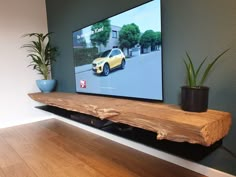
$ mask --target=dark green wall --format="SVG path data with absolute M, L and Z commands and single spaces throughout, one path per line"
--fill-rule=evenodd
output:
M 236 125 L 235 121 L 236 113 L 236 35 L 236 0 L 177 0 L 163 0 L 162 3 L 163 26 L 162 24 L 163 39 L 164 95 L 166 103 L 179 104 L 180 86 L 184 85 L 185 81 L 185 73 L 183 59 L 186 50 L 194 57 L 194 63 L 199 63 L 206 56 L 213 57 L 225 49 L 230 47 L 231 49 L 218 64 L 213 71 L 206 83 L 210 88 L 210 94 L 209 107 L 213 109 L 217 109 L 231 112 L 233 116 L 233 123 L 230 133 L 224 140 L 223 145 L 236 155 L 236 142 L 234 136 L 236 136 Z M 95 0 L 46 0 L 48 20 L 48 28 L 55 33 L 53 42 L 57 44 L 60 49 L 60 55 L 57 61 L 53 66 L 53 77 L 58 80 L 58 91 L 75 92 L 75 83 L 73 62 L 72 39 L 72 31 L 76 30 L 97 21 L 125 10 L 142 3 L 147 2 L 147 0 L 121 0 L 117 1 L 105 0 L 93 1 Z M 236 175 L 236 159 L 222 148 L 219 148 L 199 163 L 203 164 L 210 167 Z

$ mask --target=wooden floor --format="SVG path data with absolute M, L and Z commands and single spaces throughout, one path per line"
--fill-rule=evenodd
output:
M 43 121 L 4 129 L 0 129 L 0 177 L 200 177 L 204 176 L 194 172 L 143 153 L 132 149 L 101 137 L 85 131 L 78 128 L 55 119 Z

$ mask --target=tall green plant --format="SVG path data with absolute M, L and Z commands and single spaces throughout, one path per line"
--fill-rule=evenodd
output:
M 26 56 L 29 57 L 30 57 L 32 61 L 30 63 L 28 66 L 33 67 L 33 69 L 38 71 L 43 77 L 45 80 L 49 79 L 50 69 L 51 69 L 50 66 L 53 60 L 54 62 L 55 60 L 55 58 L 58 51 L 56 47 L 52 47 L 50 43 L 50 36 L 52 33 L 43 34 L 41 33 L 29 33 L 31 34 L 26 34 L 22 37 L 28 37 L 32 38 L 32 36 L 35 40 L 30 41 L 29 43 L 22 46 L 23 48 L 27 48 L 27 51 L 30 53 Z
M 203 85 L 205 81 L 208 76 L 209 73 L 215 63 L 230 49 L 226 49 L 215 58 L 213 60 L 210 64 L 208 64 L 204 71 L 202 68 L 208 57 L 205 57 L 196 70 L 193 64 L 192 59 L 188 53 L 187 51 L 186 53 L 187 61 L 185 58 L 184 61 L 187 72 L 187 76 L 188 86 L 191 87 L 198 87 L 203 86 Z

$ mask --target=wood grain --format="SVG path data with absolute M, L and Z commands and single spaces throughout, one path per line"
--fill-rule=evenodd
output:
M 207 112 L 199 113 L 188 112 L 181 110 L 178 106 L 159 103 L 148 102 L 116 98 L 79 94 L 54 92 L 52 93 L 32 93 L 28 95 L 34 100 L 49 105 L 54 106 L 68 110 L 92 115 L 101 119 L 109 119 L 110 121 L 122 123 L 152 131 L 157 133 L 157 139 L 160 140 L 165 139 L 178 142 L 186 142 L 200 144 L 205 146 L 209 146 L 226 136 L 228 134 L 231 124 L 231 113 L 214 110 L 208 110 Z
M 0 177 L 6 177 L 1 169 L 0 170 Z
M 35 174 L 26 164 L 12 146 L 8 144 L 6 140 L 4 138 L 0 137 L 0 177 L 5 177 L 3 176 L 10 177 L 37 177 Z M 17 138 L 17 137 L 18 136 L 14 137 Z
M 171 177 L 203 177 L 204 175 L 199 174 L 184 168 L 143 153 L 93 134 L 55 119 L 52 119 L 15 127 L 2 129 L 0 132 L 0 144 L 1 148 L 0 155 L 3 159 L 1 159 L 0 173 L 0 177 L 81 177 L 154 177 L 160 176 Z
M 22 163 L 18 163 L 3 169 L 4 174 L 6 174 L 6 177 L 38 177 L 26 164 L 21 162 Z

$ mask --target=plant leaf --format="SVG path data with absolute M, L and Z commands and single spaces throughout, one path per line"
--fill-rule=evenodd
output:
M 189 54 L 188 53 L 187 51 L 186 54 L 186 55 L 189 62 L 188 67 L 189 76 L 190 84 L 189 82 L 190 85 L 188 86 L 192 87 L 196 85 L 196 74 L 194 66 L 191 58 Z
M 52 34 L 51 32 L 44 35 L 43 33 L 31 33 L 23 35 L 23 37 L 33 37 L 37 39 L 31 41 L 27 44 L 25 44 L 20 48 L 26 48 L 29 53 L 27 56 L 28 57 L 32 60 L 28 66 L 33 67 L 33 69 L 38 71 L 38 72 L 44 76 L 44 79 L 47 79 L 50 71 L 50 67 L 49 67 L 52 61 L 55 61 L 56 56 L 57 52 L 57 48 L 50 45 L 50 35 Z
M 191 76 L 190 72 L 189 67 L 186 61 L 184 59 L 184 63 L 187 71 L 187 77 L 188 83 L 190 86 L 192 82 L 191 81 Z
M 199 86 L 202 86 L 206 79 L 209 73 L 209 72 L 213 66 L 221 57 L 222 56 L 230 49 L 226 49 L 226 50 L 219 54 L 207 67 L 202 77 L 200 83 L 199 81 Z
M 204 59 L 200 64 L 196 72 L 196 78 L 198 78 L 198 75 L 203 65 L 207 59 L 209 57 L 205 57 Z

